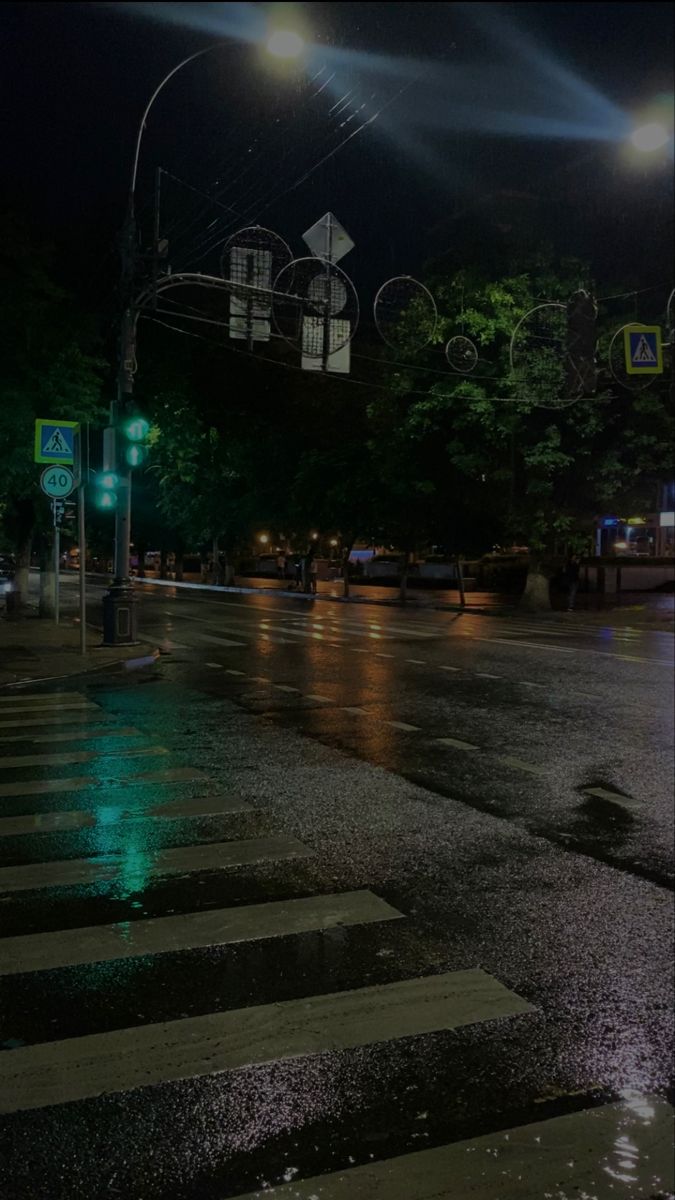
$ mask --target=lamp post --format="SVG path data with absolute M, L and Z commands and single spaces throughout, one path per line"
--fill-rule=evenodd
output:
M 136 305 L 135 288 L 139 254 L 135 209 L 135 200 L 141 145 L 148 117 L 155 102 L 167 83 L 182 69 L 197 59 L 216 50 L 240 48 L 236 42 L 218 42 L 199 50 L 183 59 L 166 74 L 152 93 L 142 115 L 136 137 L 121 243 L 121 292 L 123 308 L 120 327 L 119 356 L 116 393 L 110 408 L 110 425 L 115 432 L 124 417 L 131 415 L 136 357 L 138 309 Z M 103 643 L 109 645 L 136 642 L 137 624 L 134 595 L 130 574 L 131 496 L 131 466 L 126 462 L 121 462 L 113 432 L 114 461 L 103 464 L 107 470 L 115 470 L 117 477 L 117 505 L 115 510 L 114 579 L 104 598 Z M 305 43 L 297 33 L 278 29 L 270 35 L 267 44 L 268 53 L 281 58 L 297 58 L 302 52 Z

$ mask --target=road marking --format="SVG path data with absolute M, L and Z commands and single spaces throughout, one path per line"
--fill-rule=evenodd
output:
M 418 732 L 420 727 L 403 722 L 391 720 L 384 722 L 394 728 L 408 732 Z
M 331 699 L 317 694 L 307 694 L 306 697 L 307 699 L 321 703 L 331 703 Z
M 363 654 L 367 654 L 371 652 L 369 649 L 365 648 L 353 647 L 349 647 L 350 651 L 356 653 Z
M 102 751 L 96 750 L 71 751 L 47 754 L 41 754 L 0 757 L 0 769 L 17 769 L 38 766 L 67 765 L 86 762 L 97 761 L 103 758 L 119 756 L 129 757 L 152 756 L 160 756 L 168 754 L 170 750 L 160 746 L 152 746 L 145 748 L 129 748 L 122 746 L 116 746 Z
M 205 666 L 216 669 L 222 669 L 222 664 L 210 661 L 206 661 Z
M 454 666 L 444 665 L 440 665 L 440 669 L 446 671 L 457 672 L 462 669 Z
M 392 659 L 394 658 L 394 655 L 390 653 L 380 652 L 375 652 L 375 657 L 380 657 Z
M 45 715 L 50 714 L 54 711 L 85 711 L 91 713 L 100 711 L 99 706 L 87 701 L 68 701 L 60 704 L 57 709 L 53 706 L 38 706 L 34 705 L 26 707 L 21 706 L 17 706 L 8 711 L 14 716 L 19 713 L 29 715 L 35 719 L 32 723 L 38 723 L 40 719 L 39 714 L 44 713 Z
M 236 676 L 245 676 L 246 673 L 244 671 L 228 668 L 230 669 L 226 669 L 226 673 Z
M 479 750 L 479 747 L 468 742 L 450 737 L 441 737 L 434 740 L 438 743 L 452 748 L 469 751 Z
M 246 643 L 212 635 L 197 633 L 196 636 L 201 641 L 205 641 L 209 643 L 222 645 L 230 647 L 240 647 L 245 646 Z
M 535 1011 L 533 1006 L 480 969 L 473 969 L 223 1012 L 8 1050 L 3 1053 L 3 1087 L 0 1096 L 0 1112 L 33 1109 L 173 1081 L 214 1074 L 256 1064 L 273 1062 L 415 1036 Z
M 583 793 L 587 796 L 594 797 L 617 805 L 631 811 L 639 810 L 642 807 L 640 803 L 632 797 L 619 794 L 605 788 L 600 787 L 582 788 Z
M 99 826 L 104 824 L 108 827 L 121 821 L 138 820 L 173 819 L 202 816 L 217 816 L 252 812 L 251 806 L 243 801 L 215 796 L 185 800 L 173 801 L 162 804 L 134 809 L 117 809 L 113 812 L 110 807 L 88 811 L 59 811 L 0 818 L 0 837 L 30 834 L 68 831 Z
M 299 693 L 300 689 L 289 685 L 276 684 L 272 685 L 277 689 L 289 693 Z
M 617 1180 L 631 1184 L 624 1194 L 638 1200 L 672 1193 L 675 1187 L 672 1157 L 673 1107 L 656 1096 L 647 1096 L 639 1102 L 647 1117 L 641 1115 L 631 1103 L 620 1103 L 589 1109 L 430 1149 L 365 1164 L 239 1196 L 234 1200 L 264 1200 L 267 1196 L 285 1200 L 456 1200 L 470 1196 L 474 1200 L 532 1200 L 536 1197 L 591 1197 L 595 1200 L 617 1200 Z
M 539 683 L 528 681 L 520 681 L 522 686 L 537 688 L 542 688 L 546 686 Z
M 251 682 L 255 682 L 263 684 L 271 684 L 271 679 L 267 677 L 259 676 L 250 676 L 249 679 Z
M 540 644 L 504 638 L 489 638 L 472 636 L 471 640 L 511 646 L 516 648 L 523 647 L 540 649 L 558 653 L 568 654 L 582 653 L 603 656 L 622 660 L 648 663 L 672 667 L 672 660 L 665 660 L 636 656 L 618 654 L 610 651 L 603 651 L 588 647 L 577 647 L 573 648 L 553 646 L 549 644 Z
M 341 710 L 351 715 L 367 715 L 365 710 L 363 708 L 354 706 L 345 706 L 341 708 Z
M 178 767 L 139 773 L 127 776 L 108 775 L 104 778 L 89 776 L 81 776 L 48 780 L 6 783 L 0 784 L 0 796 L 11 797 L 25 795 L 47 794 L 52 792 L 71 791 L 79 791 L 89 788 L 95 789 L 106 788 L 117 783 L 125 787 L 148 782 L 189 782 L 193 781 L 208 782 L 208 776 L 196 769 L 188 767 Z
M 480 672 L 475 672 L 475 677 L 497 680 L 504 678 L 498 675 L 488 673 Z
M 192 845 L 166 849 L 156 853 L 143 869 L 145 878 L 210 870 L 309 856 L 313 852 L 295 839 L 281 835 L 246 840 Z M 85 885 L 117 879 L 124 874 L 126 859 L 124 853 L 105 856 L 99 860 L 95 858 L 36 863 L 0 868 L 0 892 L 11 892 L 49 887 Z
M 76 711 L 57 716 L 46 715 L 38 717 L 37 713 L 33 709 L 32 718 L 24 717 L 18 720 L 0 721 L 0 729 L 21 728 L 29 728 L 36 725 L 41 727 L 64 725 L 83 725 L 98 721 L 103 725 L 108 721 L 108 717 L 102 710 L 94 708 L 88 708 L 86 712 Z
M 45 744 L 96 739 L 102 739 L 143 736 L 141 732 L 133 727 L 104 728 L 98 729 L 90 729 L 72 730 L 56 733 L 39 733 L 16 734 L 0 737 L 0 744 L 20 742 L 28 742 Z
M 426 665 L 426 664 L 425 660 L 419 660 L 411 658 L 409 658 L 405 660 L 406 662 L 418 665 Z
M 19 691 L 11 694 L 0 697 L 0 705 L 5 704 L 12 704 L 18 702 L 30 702 L 39 706 L 45 704 L 60 705 L 65 698 L 85 700 L 86 696 L 82 693 L 72 692 L 44 693 L 24 693 Z
M 545 768 L 519 759 L 520 758 L 509 756 L 500 756 L 499 761 L 513 768 L 537 775 L 543 775 L 547 772 Z
M 403 918 L 403 914 L 368 890 L 287 900 L 250 906 L 190 913 L 159 918 L 0 939 L 0 976 L 10 975 L 122 959 L 277 937 Z

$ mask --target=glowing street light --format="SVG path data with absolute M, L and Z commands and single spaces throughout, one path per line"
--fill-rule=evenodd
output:
M 296 31 L 279 29 L 270 34 L 266 44 L 268 52 L 275 57 L 286 59 L 298 58 L 303 52 L 305 44 L 303 39 Z
M 672 135 L 664 123 L 659 121 L 650 121 L 634 129 L 630 135 L 629 139 L 633 147 L 641 153 L 650 153 L 663 148 L 670 140 Z
M 258 541 L 263 545 L 267 545 L 269 542 L 269 535 L 265 533 L 258 534 Z

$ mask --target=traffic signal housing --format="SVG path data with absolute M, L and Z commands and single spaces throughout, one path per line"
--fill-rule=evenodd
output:
M 119 483 L 119 477 L 114 471 L 104 471 L 96 477 L 96 484 L 95 503 L 98 508 L 105 511 L 113 511 L 117 505 L 117 490 Z
M 134 468 L 142 465 L 148 457 L 148 437 L 150 430 L 150 424 L 143 416 L 136 414 L 124 418 L 119 427 L 119 463 Z

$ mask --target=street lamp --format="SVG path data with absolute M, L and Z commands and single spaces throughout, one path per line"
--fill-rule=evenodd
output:
M 121 419 L 131 413 L 135 370 L 138 310 L 135 295 L 135 282 L 139 254 L 135 213 L 135 200 L 141 145 L 149 114 L 156 100 L 168 82 L 183 68 L 197 59 L 215 50 L 240 48 L 238 43 L 218 42 L 194 53 L 183 59 L 166 74 L 152 93 L 142 115 L 136 137 L 121 244 L 121 291 L 123 306 L 121 322 L 116 397 L 111 401 L 110 424 L 113 430 L 117 428 Z M 106 469 L 115 469 L 118 479 L 119 504 L 115 506 L 115 536 L 114 581 L 104 598 L 104 644 L 132 643 L 136 640 L 135 600 L 130 579 L 131 483 L 131 462 L 118 462 L 119 454 L 115 447 L 115 463 L 105 463 Z M 298 57 L 305 45 L 299 34 L 279 29 L 270 34 L 266 47 L 273 56 L 287 58 Z
M 641 153 L 650 153 L 665 147 L 671 139 L 672 134 L 662 121 L 651 121 L 635 128 L 629 136 L 629 140 L 632 146 Z

